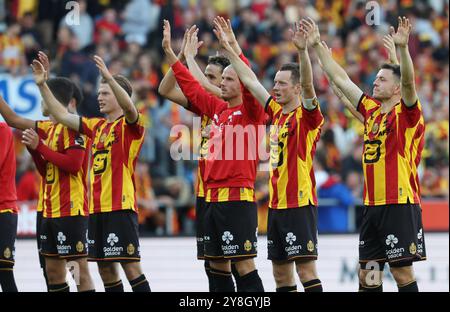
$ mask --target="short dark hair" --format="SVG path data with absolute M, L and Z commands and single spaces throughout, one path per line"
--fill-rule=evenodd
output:
M 401 76 L 400 65 L 394 64 L 386 63 L 381 66 L 381 69 L 387 69 L 392 71 L 395 76 L 399 79 L 401 79 Z
M 229 59 L 224 56 L 220 55 L 216 55 L 214 56 L 210 56 L 208 59 L 208 64 L 219 66 L 222 68 L 222 71 L 227 67 L 231 64 L 230 63 Z
M 83 101 L 84 97 L 80 87 L 79 86 L 79 85 L 73 82 L 72 81 L 73 87 L 73 97 L 76 101 L 76 105 L 79 106 Z
M 132 96 L 132 87 L 130 81 L 125 77 L 121 75 L 113 75 L 113 79 L 125 90 L 130 97 Z M 101 83 L 107 83 L 107 81 L 103 78 L 102 77 Z
M 300 81 L 300 73 L 299 64 L 297 63 L 286 63 L 282 65 L 279 71 L 290 71 L 291 73 L 291 80 L 294 85 L 299 83 Z
M 55 77 L 57 78 L 52 78 L 47 81 L 47 84 L 52 93 L 58 101 L 66 107 L 68 106 L 71 100 L 74 96 L 73 97 L 74 91 L 74 85 L 70 79 L 63 77 Z

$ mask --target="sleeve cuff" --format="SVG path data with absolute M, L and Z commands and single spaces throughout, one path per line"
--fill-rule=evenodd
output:
M 416 100 L 413 105 L 410 106 L 406 105 L 405 101 L 404 101 L 402 97 L 400 101 L 404 107 L 409 110 L 415 109 L 417 107 L 418 103 L 418 97 Z
M 360 104 L 362 104 L 362 102 L 365 96 L 366 96 L 365 93 L 363 93 L 360 98 L 358 102 L 357 107 L 356 106 L 357 111 L 361 113 L 360 108 Z
M 273 98 L 271 95 L 266 102 L 265 107 L 265 112 L 267 112 L 269 105 L 269 104 Z

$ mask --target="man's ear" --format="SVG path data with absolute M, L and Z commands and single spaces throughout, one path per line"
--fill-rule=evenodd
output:
M 77 103 L 75 99 L 76 98 L 72 98 L 69 103 L 68 107 L 68 111 L 72 113 L 76 113 L 77 111 Z

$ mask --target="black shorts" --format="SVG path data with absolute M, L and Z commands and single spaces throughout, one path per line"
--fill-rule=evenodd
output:
M 110 261 L 115 262 L 136 261 L 140 261 L 140 247 L 139 242 L 138 219 L 138 214 L 130 209 L 125 211 L 116 211 L 104 213 L 99 213 L 90 215 L 88 240 L 89 244 L 89 254 L 88 261 Z
M 43 212 L 41 211 L 36 213 L 36 239 L 38 252 L 39 258 L 40 267 L 44 269 L 45 269 L 45 258 L 41 253 L 41 243 L 40 239 L 42 224 L 43 216 Z
M 88 217 L 82 216 L 70 216 L 72 217 L 50 218 L 43 217 L 40 232 L 40 240 L 41 254 L 46 257 L 57 257 L 68 260 L 84 257 L 87 257 L 88 251 L 87 237 L 88 227 Z
M 204 221 L 206 209 L 206 205 L 205 198 L 203 197 L 197 197 L 196 202 L 196 230 L 197 252 L 197 259 L 201 260 L 205 258 L 204 255 L 204 235 L 205 231 L 204 226 Z
M 317 206 L 309 205 L 304 207 L 283 209 L 269 209 L 268 220 L 268 231 L 267 235 L 268 243 L 268 259 L 273 261 L 310 260 L 316 260 L 318 255 L 317 248 L 317 244 L 318 240 L 317 235 Z
M 0 214 L 0 267 L 3 265 L 9 266 L 14 265 L 15 260 L 15 243 L 17 232 L 18 215 L 13 213 L 5 212 Z
M 386 261 L 391 264 L 409 263 L 426 259 L 426 254 L 422 220 L 422 210 L 419 204 L 393 204 L 395 205 L 367 206 L 364 209 L 359 242 L 359 259 L 362 270 L 367 262 L 377 262 L 382 267 Z
M 206 211 L 204 219 L 205 237 L 204 235 L 205 258 L 209 260 L 222 259 L 230 259 L 238 260 L 252 258 L 257 255 L 257 210 L 256 203 L 244 201 L 230 201 L 228 202 L 222 202 L 206 203 Z

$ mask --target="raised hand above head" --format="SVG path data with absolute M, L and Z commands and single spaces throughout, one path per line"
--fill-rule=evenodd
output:
M 393 26 L 390 27 L 390 34 L 392 37 L 395 44 L 395 45 L 400 46 L 405 46 L 407 45 L 409 40 L 409 36 L 412 30 L 412 25 L 407 17 L 398 17 L 398 27 L 396 32 Z

